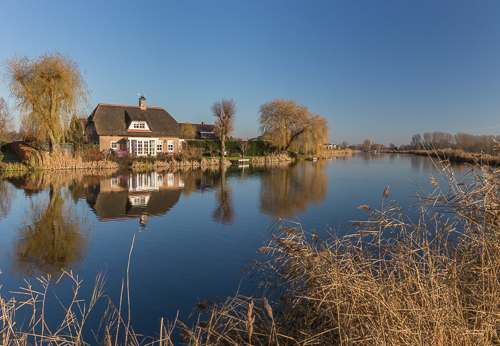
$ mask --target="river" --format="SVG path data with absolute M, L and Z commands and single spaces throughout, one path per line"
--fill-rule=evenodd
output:
M 47 272 L 57 278 L 63 270 L 72 270 L 83 282 L 81 297 L 89 300 L 96 274 L 106 272 L 106 294 L 118 305 L 122 281 L 126 279 L 128 259 L 131 252 L 129 273 L 131 306 L 131 323 L 137 332 L 152 335 L 158 332 L 161 317 L 172 320 L 177 315 L 185 321 L 199 299 L 223 300 L 239 291 L 251 291 L 254 286 L 250 280 L 243 280 L 240 271 L 253 259 L 258 258 L 256 251 L 266 240 L 269 228 L 279 217 L 298 223 L 306 230 L 313 229 L 324 238 L 331 232 L 341 234 L 348 232 L 350 221 L 366 219 L 367 214 L 357 206 L 381 207 L 384 189 L 389 185 L 389 197 L 408 209 L 416 200 L 414 192 L 431 191 L 430 174 L 439 178 L 439 171 L 428 157 L 392 154 L 358 154 L 350 157 L 270 167 L 229 167 L 222 175 L 219 170 L 136 173 L 127 172 L 90 174 L 79 172 L 47 173 L 7 178 L 0 181 L 0 262 L 2 295 L 26 285 L 24 279 L 37 286 L 36 278 Z M 69 299 L 73 282 L 66 278 L 52 288 L 60 300 Z M 458 177 L 469 170 L 464 166 L 455 166 Z

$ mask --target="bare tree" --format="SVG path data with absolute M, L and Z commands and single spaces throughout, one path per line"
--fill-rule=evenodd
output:
M 328 136 L 329 128 L 327 120 L 319 115 L 310 113 L 306 106 L 297 104 L 296 100 L 275 99 L 260 106 L 260 131 L 264 139 L 268 140 L 281 149 L 288 150 L 297 150 L 301 148 L 306 148 L 313 154 L 322 150 L 323 144 L 328 142 Z
M 7 133 L 12 131 L 13 129 L 13 118 L 10 113 L 10 110 L 7 103 L 3 97 L 0 97 L 0 139 L 4 139 Z
M 348 147 L 348 142 L 347 141 L 343 141 L 341 145 L 343 149 L 349 148 Z
M 250 146 L 248 140 L 241 140 L 239 143 L 239 147 L 242 152 L 243 155 L 243 159 L 245 156 L 246 151 L 250 148 Z
M 185 122 L 181 127 L 181 131 L 185 139 L 192 139 L 195 137 L 196 133 L 196 127 L 189 122 Z
M 16 106 L 20 111 L 22 122 L 28 130 L 35 133 L 31 134 L 43 140 L 49 137 L 51 148 L 58 150 L 58 143 L 68 126 L 70 118 L 73 114 L 86 110 L 88 103 L 89 90 L 81 75 L 79 65 L 66 56 L 54 51 L 50 51 L 41 56 L 32 59 L 27 56 L 16 56 L 4 62 L 6 72 L 4 79 L 10 90 L 12 96 L 16 101 Z
M 212 106 L 211 110 L 214 117 L 216 117 L 215 126 L 217 135 L 221 138 L 221 150 L 220 165 L 223 166 L 225 147 L 225 140 L 228 135 L 233 131 L 234 127 L 235 115 L 237 111 L 236 105 L 234 99 L 224 99 L 216 101 Z
M 215 149 L 216 146 L 214 142 L 212 141 L 206 141 L 205 148 L 206 146 L 206 149 L 209 153 L 212 158 L 212 154 Z
M 371 151 L 372 147 L 371 143 L 369 139 L 365 139 L 363 143 L 363 150 L 366 151 Z

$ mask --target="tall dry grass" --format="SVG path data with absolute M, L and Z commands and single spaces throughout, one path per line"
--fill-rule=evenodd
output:
M 268 244 L 258 250 L 268 255 L 266 261 L 255 263 L 252 268 L 262 274 L 265 279 L 263 293 L 258 297 L 238 296 L 220 304 L 207 306 L 202 313 L 200 321 L 188 334 L 192 344 L 207 345 L 486 345 L 500 344 L 500 213 L 500 171 L 485 168 L 480 172 L 471 172 L 465 181 L 459 183 L 447 165 L 442 172 L 448 183 L 443 187 L 431 176 L 435 191 L 421 195 L 416 217 L 412 217 L 394 202 L 389 200 L 388 188 L 382 193 L 383 201 L 381 209 L 360 206 L 370 214 L 366 221 L 357 223 L 353 233 L 340 237 L 333 235 L 329 240 L 321 240 L 316 234 L 304 232 L 300 227 L 279 222 L 273 230 Z
M 253 296 L 239 295 L 217 303 L 202 300 L 196 307 L 201 311 L 195 322 L 189 324 L 176 320 L 161 325 L 159 339 L 141 339 L 133 334 L 127 318 L 122 318 L 121 301 L 118 309 L 111 305 L 104 318 L 98 342 L 106 345 L 141 344 L 174 345 L 173 334 L 180 333 L 186 345 L 494 345 L 500 343 L 500 171 L 486 167 L 470 173 L 463 181 L 458 182 L 449 166 L 445 165 L 441 172 L 446 183 L 442 186 L 431 176 L 434 190 L 427 194 L 421 193 L 416 209 L 409 213 L 390 199 L 388 186 L 381 194 L 382 206 L 377 209 L 364 205 L 360 207 L 369 213 L 366 221 L 356 223 L 352 233 L 341 236 L 332 233 L 330 239 L 321 239 L 313 232 L 305 232 L 299 225 L 279 220 L 271 230 L 268 244 L 258 250 L 265 255 L 263 260 L 253 263 L 247 270 L 251 275 L 258 274 L 263 278 L 261 289 Z M 3 341 L 7 345 L 42 345 L 41 339 L 46 343 L 71 345 L 84 343 L 74 323 L 85 324 L 85 313 L 78 323 L 74 313 L 67 314 L 60 329 L 51 329 L 46 338 L 40 338 L 40 328 L 49 331 L 37 318 L 32 319 L 38 328 L 20 332 L 14 324 L 13 305 L 2 302 Z M 74 331 L 69 338 L 58 331 L 70 326 Z M 96 293 L 103 286 L 98 279 Z M 29 292 L 29 303 L 35 301 Z

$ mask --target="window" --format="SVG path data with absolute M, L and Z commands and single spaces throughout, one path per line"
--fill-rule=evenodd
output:
M 163 152 L 163 143 L 160 139 L 158 142 L 157 140 L 157 152 Z
M 141 121 L 137 122 L 133 122 L 133 128 L 136 129 L 145 129 L 146 127 L 146 123 L 144 121 Z
M 141 139 L 129 138 L 127 145 L 129 152 L 138 155 L 148 155 L 155 156 L 157 152 L 158 144 L 159 140 L 155 138 L 156 139 Z
M 167 145 L 167 151 L 169 152 L 173 152 L 174 150 L 174 141 L 172 140 L 168 140 Z
M 118 142 L 116 141 L 111 141 L 110 144 L 110 148 L 113 150 L 117 150 L 118 148 Z

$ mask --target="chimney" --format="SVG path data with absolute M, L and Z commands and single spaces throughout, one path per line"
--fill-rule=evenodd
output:
M 202 122 L 202 125 L 205 125 L 205 122 Z
M 144 95 L 140 95 L 142 96 L 139 99 L 139 105 L 141 109 L 142 110 L 146 110 L 146 97 L 145 99 Z

